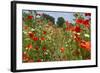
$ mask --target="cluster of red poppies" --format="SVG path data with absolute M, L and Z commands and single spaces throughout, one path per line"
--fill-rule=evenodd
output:
M 74 26 L 70 25 L 72 24 L 67 21 L 66 23 L 66 27 L 67 25 L 66 31 L 69 31 L 76 32 L 72 34 L 74 39 L 77 41 L 75 42 L 78 42 L 80 47 L 88 51 L 90 51 L 91 47 L 91 42 L 89 41 L 85 41 L 85 40 L 81 38 L 80 34 L 82 33 L 80 32 L 84 32 L 84 30 L 83 29 L 91 30 L 90 29 L 90 19 L 78 19 L 80 18 L 75 19 L 75 21 L 76 25 Z M 91 16 L 91 14 L 89 13 L 85 13 L 85 16 Z M 81 25 L 85 27 L 85 28 L 80 28 Z M 84 34 L 81 34 L 84 36 L 85 32 Z M 87 35 L 90 36 L 90 34 Z

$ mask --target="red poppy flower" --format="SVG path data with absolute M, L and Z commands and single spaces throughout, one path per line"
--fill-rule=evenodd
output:
M 28 32 L 29 37 L 32 38 L 34 37 L 34 34 L 32 32 Z
M 45 40 L 45 38 L 43 37 L 41 37 L 41 40 Z
M 79 32 L 81 31 L 80 27 L 78 26 L 76 26 L 74 30 L 74 31 Z
M 61 48 L 60 49 L 61 53 L 63 53 L 65 49 L 63 47 Z
M 44 51 L 46 51 L 46 47 L 45 46 L 41 49 Z
M 85 13 L 85 16 L 91 16 L 91 13 Z
M 29 18 L 27 19 L 32 19 L 34 17 L 31 15 L 27 17 Z
M 43 31 L 43 34 L 46 34 L 46 31 Z
M 88 19 L 87 19 L 83 21 L 83 23 L 86 27 L 90 27 L 90 24 Z
M 86 20 L 80 19 L 76 19 L 76 23 L 78 24 L 82 24 L 89 28 L 90 26 L 89 20 L 90 21 L 91 20 L 87 19 Z
M 80 47 L 88 51 L 92 50 L 91 49 L 91 43 L 89 42 L 83 41 L 80 43 Z
M 41 62 L 43 60 L 39 59 L 38 58 L 37 62 Z
M 28 49 L 32 49 L 33 48 L 32 44 L 28 44 L 26 48 Z
M 74 31 L 74 27 L 70 24 L 70 25 L 66 27 L 66 31 Z
M 83 20 L 84 19 L 77 19 L 75 20 L 76 24 L 82 24 Z
M 37 40 L 40 38 L 36 37 L 31 38 L 35 41 L 39 41 Z

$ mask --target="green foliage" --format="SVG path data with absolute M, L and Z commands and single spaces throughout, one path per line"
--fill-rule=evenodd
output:
M 54 25 L 55 23 L 55 18 L 47 14 L 43 14 L 43 18 L 48 20 L 52 22 Z
M 59 27 L 62 27 L 65 22 L 64 18 L 63 17 L 59 17 L 57 20 L 57 22 L 56 22 Z

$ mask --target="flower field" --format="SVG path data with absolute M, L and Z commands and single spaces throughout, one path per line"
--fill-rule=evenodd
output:
M 46 14 L 45 11 L 41 11 L 40 14 L 38 11 L 34 10 L 28 10 L 24 11 L 24 9 L 22 15 L 22 20 L 23 24 L 21 25 L 23 26 L 22 31 L 22 61 L 23 63 L 40 62 L 60 61 L 64 61 L 79 60 L 87 60 L 91 59 L 91 31 L 90 27 L 91 23 L 91 14 L 89 13 L 77 13 L 79 12 L 73 13 L 74 20 L 72 18 L 73 22 L 70 22 L 62 16 L 63 17 L 59 17 L 55 22 L 55 17 L 51 16 L 50 14 Z M 56 12 L 55 13 L 56 15 Z

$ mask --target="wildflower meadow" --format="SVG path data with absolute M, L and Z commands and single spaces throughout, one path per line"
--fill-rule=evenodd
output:
M 55 12 L 47 11 L 29 10 L 23 10 L 22 15 L 22 61 L 23 63 L 40 62 L 64 61 L 82 60 L 87 60 L 91 59 L 91 24 L 91 13 L 86 12 L 88 13 L 73 12 Z M 58 13 L 58 16 L 60 17 L 57 17 L 57 13 Z M 64 17 L 65 15 L 66 17 L 66 18 Z M 68 16 L 66 15 L 70 15 Z M 70 16 L 71 15 L 71 18 Z

